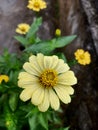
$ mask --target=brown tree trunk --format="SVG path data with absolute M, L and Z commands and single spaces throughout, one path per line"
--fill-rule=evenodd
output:
M 92 63 L 88 66 L 81 66 L 77 65 L 73 68 L 75 71 L 78 78 L 78 84 L 79 85 L 75 86 L 75 96 L 72 101 L 72 102 L 68 108 L 65 112 L 65 114 L 68 118 L 69 119 L 68 122 L 69 126 L 71 123 L 71 127 L 70 130 L 98 130 L 98 126 L 97 124 L 98 120 L 97 115 L 98 117 L 98 102 L 97 104 L 98 96 L 98 90 L 97 86 L 98 74 L 98 65 L 97 67 L 98 61 L 97 57 L 98 55 L 98 16 L 98 2 L 94 0 L 59 0 L 60 12 L 60 27 L 62 31 L 62 35 L 68 35 L 75 34 L 77 35 L 77 39 L 71 44 L 68 47 L 64 48 L 64 51 L 67 55 L 69 59 L 74 56 L 73 55 L 74 51 L 78 48 L 84 48 L 82 49 L 87 50 L 91 53 L 92 57 Z

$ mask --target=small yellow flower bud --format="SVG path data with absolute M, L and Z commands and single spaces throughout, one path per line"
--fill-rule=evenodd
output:
M 61 36 L 61 30 L 60 29 L 56 29 L 55 34 L 57 36 Z

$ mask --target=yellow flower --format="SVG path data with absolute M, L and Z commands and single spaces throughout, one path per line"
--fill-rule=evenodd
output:
M 78 62 L 79 63 L 82 65 L 86 65 L 91 63 L 91 56 L 89 52 L 87 51 L 82 50 L 84 49 L 79 49 L 74 53 L 75 57 L 75 58 Z
M 60 29 L 56 29 L 55 34 L 57 36 L 61 36 L 61 30 Z
M 29 0 L 29 2 L 27 6 L 28 8 L 37 12 L 38 12 L 42 9 L 45 9 L 47 6 L 45 1 L 41 0 Z
M 8 82 L 9 81 L 9 77 L 6 75 L 0 75 L 0 83 L 1 85 L 2 81 Z
M 71 102 L 71 99 L 70 94 L 71 96 L 74 92 L 74 89 L 70 86 L 77 83 L 77 80 L 74 74 L 74 72 L 69 70 L 69 66 L 61 59 L 58 59 L 58 57 L 54 55 L 52 56 L 44 56 L 43 54 L 39 53 L 38 52 L 37 56 L 32 55 L 29 59 L 29 62 L 26 62 L 23 66 L 25 72 L 20 72 L 18 79 L 19 79 L 18 84 L 18 86 L 24 89 L 20 95 L 20 99 L 25 102 L 31 98 L 31 100 L 32 104 L 36 105 L 40 111 L 45 112 L 49 107 L 50 105 L 54 110 L 58 110 L 60 106 L 60 99 L 63 103 L 67 104 Z
M 25 23 L 18 24 L 18 27 L 16 28 L 16 32 L 20 34 L 25 34 L 29 31 L 30 27 L 30 25 Z

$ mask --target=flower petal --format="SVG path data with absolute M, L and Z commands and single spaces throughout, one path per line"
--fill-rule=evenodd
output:
M 55 92 L 54 93 L 53 89 L 49 89 L 49 98 L 51 106 L 51 108 L 55 109 L 53 110 L 58 110 L 60 106 L 60 104 L 59 99 Z
M 18 79 L 19 79 L 18 84 L 19 87 L 24 88 L 32 86 L 31 87 L 33 86 L 31 85 L 37 84 L 39 82 L 37 77 L 34 76 L 26 72 L 20 72 Z
M 65 63 L 64 62 L 62 59 L 59 59 L 59 61 L 57 65 L 54 69 L 59 73 L 57 74 L 63 73 L 69 70 L 69 66 Z
M 73 95 L 74 93 L 74 89 L 70 86 L 66 85 L 62 85 L 59 87 L 61 87 L 66 90 L 66 91 L 69 95 Z
M 44 88 L 41 86 L 35 91 L 34 92 L 31 99 L 32 104 L 37 105 L 41 104 L 44 97 Z
M 37 57 L 37 61 L 42 71 L 44 68 L 44 55 L 40 53 L 38 54 L 37 55 L 36 59 Z
M 33 91 L 32 87 L 24 89 L 20 95 L 20 99 L 25 102 L 26 101 L 30 99 L 34 90 Z
M 30 56 L 29 61 L 30 62 L 32 67 L 36 69 L 39 73 L 41 73 L 41 69 L 37 61 L 37 59 L 35 55 L 31 55 L 33 56 Z
M 39 85 L 39 83 L 35 81 L 36 82 L 25 80 L 19 80 L 18 82 L 18 86 L 21 88 L 25 88 L 34 86 L 35 84 L 36 86 Z
M 54 69 L 57 65 L 59 61 L 58 57 L 54 55 L 52 57 L 52 62 L 53 62 L 51 66 L 52 69 Z
M 29 62 L 26 62 L 23 66 L 24 70 L 33 75 L 38 76 L 39 76 L 39 72 L 32 66 L 31 65 Z
M 74 93 L 74 89 L 70 86 L 65 86 L 66 90 L 69 94 L 69 95 L 73 95 Z
M 51 66 L 53 62 L 52 58 L 53 59 L 51 56 L 45 56 L 44 59 L 44 68 L 46 68 L 46 69 L 51 67 Z
M 74 74 L 73 71 L 68 71 L 64 73 L 59 75 L 58 78 L 58 84 L 67 85 L 73 85 L 77 83 L 77 79 Z
M 25 78 L 33 80 L 38 79 L 37 77 L 26 72 L 20 72 L 18 78 L 19 79 L 24 79 Z
M 38 109 L 43 112 L 47 111 L 47 110 L 49 107 L 49 93 L 48 89 L 45 89 L 44 97 L 42 103 L 38 105 Z
M 71 99 L 69 95 L 66 90 L 67 89 L 63 89 L 65 88 L 59 86 L 55 86 L 54 88 L 58 96 L 63 103 L 67 104 L 71 102 Z

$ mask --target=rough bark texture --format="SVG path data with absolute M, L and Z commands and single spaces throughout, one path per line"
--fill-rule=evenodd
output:
M 98 117 L 98 102 L 97 104 L 98 97 L 98 93 L 97 82 L 98 78 L 96 78 L 98 74 L 98 69 L 97 65 L 98 63 L 97 59 L 98 49 L 98 20 L 97 16 L 98 10 L 98 2 L 95 4 L 96 1 L 92 0 L 59 0 L 60 12 L 60 27 L 62 31 L 62 35 L 66 35 L 75 34 L 77 35 L 77 38 L 73 43 L 63 50 L 68 57 L 69 58 L 71 58 L 73 55 L 74 51 L 78 48 L 82 48 L 89 51 L 92 55 L 92 61 L 91 65 L 83 67 L 83 66 L 76 65 L 73 69 L 74 69 L 78 78 L 78 84 L 79 85 L 75 86 L 75 96 L 72 101 L 72 102 L 68 107 L 65 112 L 65 116 L 66 114 L 68 118 L 68 124 L 71 124 L 71 126 L 70 130 L 98 130 L 98 126 L 97 124 L 98 120 L 97 115 Z M 64 115 L 63 119 L 65 117 Z
M 97 0 L 81 0 L 81 3 L 87 17 L 89 24 L 92 36 L 96 50 L 96 51 L 98 55 L 98 15 L 97 8 L 98 4 Z

